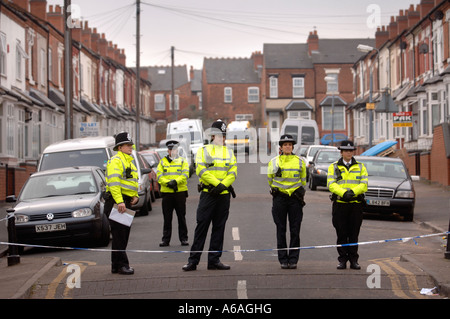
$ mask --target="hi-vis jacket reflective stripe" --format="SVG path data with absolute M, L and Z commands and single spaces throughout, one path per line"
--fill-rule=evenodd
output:
M 270 186 L 277 188 L 282 192 L 291 196 L 294 191 L 300 187 L 306 185 L 306 166 L 302 159 L 295 155 L 279 155 L 271 160 L 268 165 L 268 182 Z M 280 167 L 281 177 L 277 173 Z
M 224 184 L 227 187 L 231 186 L 237 177 L 237 170 L 236 159 L 233 151 L 225 146 L 210 144 L 199 149 L 196 156 L 196 173 L 198 176 L 200 181 L 207 186 L 210 185 L 216 186 L 220 183 Z M 228 193 L 228 190 L 221 193 L 224 194 Z
M 357 196 L 363 194 L 367 191 L 368 185 L 368 174 L 366 169 L 363 163 L 359 163 L 353 157 L 349 171 L 344 164 L 342 158 L 340 160 L 331 164 L 328 169 L 327 180 L 327 185 L 330 191 L 338 196 L 342 197 L 347 190 L 352 189 L 356 197 Z M 337 202 L 344 203 L 348 203 L 338 199 Z M 341 178 L 338 178 L 339 174 L 339 169 Z M 361 202 L 356 200 L 354 202 Z
M 134 157 L 119 151 L 119 152 L 108 161 L 106 172 L 106 179 L 107 185 L 106 189 L 111 193 L 116 203 L 118 204 L 123 202 L 122 194 L 132 197 L 138 197 L 138 174 L 137 169 L 134 163 Z M 126 176 L 126 171 L 127 167 L 131 169 L 131 177 L 127 179 Z
M 167 187 L 167 183 L 171 181 L 171 180 L 175 180 L 177 183 L 178 192 L 187 191 L 187 180 L 189 177 L 189 165 L 186 159 L 182 157 L 178 157 L 170 162 L 167 157 L 163 157 L 160 161 L 157 167 L 157 179 L 161 186 L 161 192 L 168 193 L 172 193 L 176 191 L 171 188 Z

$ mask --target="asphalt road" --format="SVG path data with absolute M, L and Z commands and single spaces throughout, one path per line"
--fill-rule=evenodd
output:
M 161 198 L 153 202 L 153 209 L 148 216 L 136 217 L 133 223 L 128 246 L 128 250 L 140 250 L 128 254 L 130 262 L 137 272 L 132 276 L 111 275 L 110 270 L 110 252 L 90 250 L 68 250 L 41 248 L 26 249 L 24 253 L 35 256 L 59 256 L 65 265 L 54 269 L 41 279 L 33 294 L 33 298 L 161 298 L 182 299 L 186 298 L 219 299 L 254 298 L 258 299 L 327 298 L 331 299 L 340 298 L 399 298 L 404 299 L 425 297 L 418 293 L 418 288 L 432 285 L 429 277 L 410 263 L 400 261 L 398 256 L 440 249 L 443 239 L 434 237 L 405 242 L 400 241 L 359 246 L 361 270 L 336 270 L 337 256 L 336 248 L 322 248 L 302 249 L 297 270 L 281 270 L 277 259 L 275 229 L 271 214 L 271 197 L 268 192 L 267 177 L 263 172 L 266 165 L 243 163 L 238 165 L 238 178 L 235 184 L 236 198 L 232 200 L 225 238 L 222 262 L 232 266 L 230 271 L 207 271 L 205 252 L 196 271 L 186 273 L 180 269 L 187 261 L 189 247 L 181 246 L 177 236 L 177 221 L 174 215 L 172 240 L 169 247 L 159 248 L 162 234 Z M 320 187 L 317 192 L 307 190 L 301 233 L 301 247 L 333 245 L 336 241 L 335 232 L 331 222 L 331 203 L 326 189 Z M 363 221 L 359 242 L 410 237 L 432 232 L 415 222 L 403 222 L 398 217 L 384 218 L 370 216 Z M 196 190 L 197 178 L 194 174 L 188 182 L 189 196 L 187 202 L 187 218 L 190 244 L 193 237 L 196 222 L 195 218 L 199 195 Z M 69 274 L 65 266 L 74 264 L 81 266 L 81 288 L 68 290 L 66 281 Z M 416 211 L 417 218 L 426 213 L 426 204 L 419 200 Z M 379 282 L 370 275 L 380 273 Z M 208 250 L 209 237 L 204 249 Z M 110 246 L 97 248 L 108 250 Z

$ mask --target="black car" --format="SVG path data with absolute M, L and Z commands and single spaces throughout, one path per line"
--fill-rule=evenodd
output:
M 369 156 L 355 156 L 356 160 L 364 164 L 368 172 L 368 190 L 365 194 L 366 205 L 364 211 L 370 213 L 375 213 L 388 214 L 397 213 L 404 217 L 404 221 L 413 221 L 415 202 L 415 192 L 412 180 L 404 163 L 400 158 L 396 158 Z
M 70 242 L 74 245 L 80 244 L 80 239 L 87 239 L 88 245 L 106 246 L 109 244 L 110 230 L 108 219 L 104 213 L 104 200 L 103 196 L 106 186 L 104 174 L 100 167 L 80 166 L 48 170 L 34 173 L 27 179 L 17 199 L 15 195 L 7 196 L 6 202 L 15 202 L 14 208 L 16 230 L 18 243 L 25 244 L 34 244 L 51 245 L 58 241 Z
M 325 148 L 319 150 L 314 156 L 312 161 L 309 162 L 309 176 L 308 185 L 311 190 L 316 190 L 318 186 L 327 186 L 327 174 L 330 164 L 340 159 L 340 153 L 337 149 Z

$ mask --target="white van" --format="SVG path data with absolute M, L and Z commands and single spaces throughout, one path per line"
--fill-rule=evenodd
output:
M 190 151 L 195 159 L 195 157 L 197 152 L 199 148 L 204 146 L 205 140 L 204 132 L 203 130 L 202 121 L 198 119 L 184 119 L 173 122 L 167 124 L 166 139 L 182 140 L 183 139 L 190 141 Z
M 98 137 L 88 137 L 65 140 L 52 144 L 45 148 L 40 158 L 37 171 L 41 171 L 50 169 L 75 166 L 97 166 L 105 170 L 106 170 L 107 161 L 116 153 L 112 150 L 115 144 L 115 139 L 111 136 L 100 136 Z
M 294 154 L 297 148 L 301 145 L 316 145 L 320 144 L 320 139 L 318 126 L 315 120 L 310 120 L 295 118 L 297 119 L 286 119 L 281 127 L 280 136 L 287 134 L 291 135 L 295 139 L 297 143 L 294 148 Z

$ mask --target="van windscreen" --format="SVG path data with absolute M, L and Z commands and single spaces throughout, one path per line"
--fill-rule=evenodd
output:
M 296 142 L 298 142 L 298 126 L 291 126 L 287 125 L 285 128 L 284 134 L 286 134 L 291 135 Z
M 302 129 L 301 136 L 302 140 L 301 143 L 304 144 L 314 144 L 315 135 L 315 131 L 314 127 L 310 126 L 303 126 Z
M 96 166 L 102 169 L 106 169 L 108 157 L 105 149 L 90 149 L 88 150 L 77 150 L 62 152 L 50 153 L 44 154 L 42 158 L 42 162 L 40 166 L 40 171 L 46 170 L 65 167 L 82 166 Z

